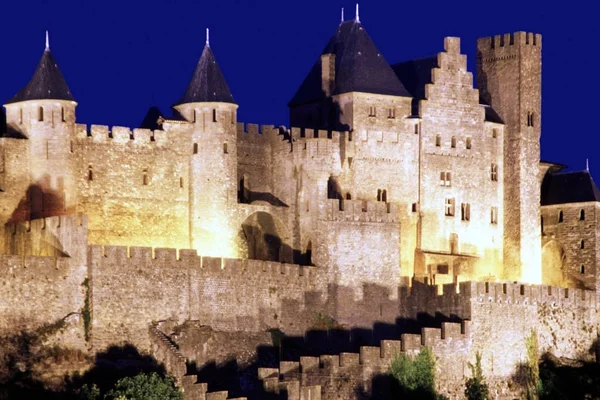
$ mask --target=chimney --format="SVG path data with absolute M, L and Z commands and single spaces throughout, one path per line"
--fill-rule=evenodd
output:
M 330 96 L 333 90 L 335 81 L 335 54 L 322 54 L 321 57 L 322 88 L 322 90 L 327 98 Z

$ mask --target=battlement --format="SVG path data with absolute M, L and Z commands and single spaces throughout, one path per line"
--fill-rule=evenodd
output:
M 327 201 L 324 219 L 331 221 L 360 222 L 372 222 L 397 223 L 399 220 L 398 214 L 399 206 L 397 203 L 392 203 L 372 201 L 349 200 L 339 199 L 327 199 Z
M 111 246 L 89 245 L 89 252 L 92 260 L 100 260 L 107 265 L 125 265 L 130 263 L 136 266 L 146 264 L 154 268 L 171 265 L 178 268 L 191 267 L 197 268 L 201 275 L 227 277 L 261 276 L 265 277 L 269 276 L 283 279 L 287 281 L 294 278 L 298 280 L 298 283 L 304 282 L 309 283 L 315 279 L 317 272 L 315 267 L 266 261 L 243 259 L 235 259 L 201 256 L 197 254 L 196 250 L 185 249 L 139 247 Z
M 67 226 L 70 229 L 75 228 L 87 231 L 88 225 L 88 216 L 77 212 L 76 214 L 68 214 L 37 219 L 10 223 L 5 225 L 5 231 L 14 234 L 25 232 L 31 234 L 38 233 L 45 230 L 51 230 L 63 228 L 64 230 Z
M 341 136 L 349 137 L 348 132 L 341 131 L 327 130 L 323 130 L 308 128 L 293 127 L 289 130 L 292 141 L 296 141 L 302 139 L 332 139 L 339 142 L 340 135 Z
M 285 381 L 295 380 L 303 376 L 309 380 L 319 377 L 329 379 L 339 374 L 345 374 L 360 373 L 363 368 L 371 370 L 382 370 L 387 369 L 394 358 L 400 354 L 414 354 L 419 352 L 423 346 L 427 346 L 434 352 L 447 352 L 449 348 L 457 348 L 463 345 L 469 338 L 470 321 L 464 321 L 460 323 L 452 323 L 448 322 L 442 323 L 442 328 L 422 328 L 421 334 L 402 334 L 400 340 L 382 340 L 379 346 L 361 346 L 358 353 L 343 352 L 338 355 L 322 355 L 318 357 L 300 357 L 300 362 L 284 361 L 280 362 L 279 368 L 259 368 L 258 374 L 260 379 L 264 382 L 275 379 Z
M 80 140 L 92 140 L 93 143 L 122 143 L 120 144 L 130 143 L 141 146 L 146 145 L 153 145 L 162 146 L 168 143 L 168 132 L 161 130 L 153 130 L 137 128 L 132 129 L 127 127 L 115 126 L 111 127 L 104 125 L 94 125 L 76 124 L 76 137 Z
M 527 46 L 541 50 L 542 40 L 541 34 L 520 31 L 513 33 L 508 33 L 501 35 L 497 35 L 490 37 L 479 38 L 477 41 L 477 50 L 482 52 L 489 55 L 490 51 L 495 52 L 501 51 L 502 52 L 509 52 L 520 47 Z
M 596 308 L 596 299 L 594 291 L 578 289 L 557 287 L 542 285 L 534 285 L 515 282 L 502 283 L 496 282 L 469 282 L 472 298 L 479 302 L 532 305 L 541 304 L 546 304 L 553 307 L 566 306 L 581 308 Z

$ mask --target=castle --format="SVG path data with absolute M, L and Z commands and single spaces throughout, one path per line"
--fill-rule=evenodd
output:
M 380 349 L 365 346 L 355 358 L 349 353 L 284 365 L 293 372 L 263 369 L 265 385 L 278 392 L 284 385 L 299 398 L 332 398 L 334 391 L 309 371 L 326 368 L 331 377 L 350 365 L 351 383 L 385 370 L 394 351 L 412 351 L 431 344 L 444 373 L 438 385 L 447 393 L 455 396 L 476 352 L 483 352 L 484 370 L 497 385 L 498 393 L 513 394 L 502 382 L 524 358 L 521 343 L 533 327 L 539 331 L 541 347 L 572 358 L 585 356 L 597 335 L 597 240 L 600 194 L 588 171 L 561 174 L 562 165 L 540 161 L 542 35 L 522 32 L 477 40 L 477 90 L 457 37 L 445 37 L 443 51 L 431 57 L 389 65 L 357 18 L 341 23 L 290 102 L 290 128 L 238 123 L 237 104 L 207 42 L 189 84 L 173 108 L 173 116 L 158 116 L 154 130 L 76 124 L 77 104 L 47 44 L 30 82 L 7 103 L 0 146 L 0 217 L 3 227 L 0 262 L 4 293 L 0 296 L 1 330 L 35 326 L 85 309 L 91 320 L 74 316 L 60 341 L 92 352 L 123 340 L 170 359 L 174 350 L 157 351 L 156 337 L 170 334 L 147 326 L 163 320 L 196 321 L 219 330 L 257 332 L 274 327 L 298 335 L 310 328 L 314 312 L 325 313 L 346 326 L 367 328 L 382 322 L 393 324 L 399 317 L 417 319 L 420 313 L 444 315 L 441 327 L 424 326 L 421 335 L 402 333 L 402 341 L 384 340 Z

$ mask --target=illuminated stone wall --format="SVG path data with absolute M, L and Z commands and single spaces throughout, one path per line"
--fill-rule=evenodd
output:
M 542 228 L 542 247 L 543 273 L 542 277 L 545 284 L 592 289 L 597 287 L 597 278 L 598 232 L 597 227 L 600 221 L 599 203 L 593 202 L 585 202 L 545 206 L 541 208 Z

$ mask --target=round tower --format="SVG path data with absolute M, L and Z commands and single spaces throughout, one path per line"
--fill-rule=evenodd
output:
M 183 118 L 192 124 L 189 147 L 190 157 L 190 226 L 191 246 L 202 255 L 228 257 L 238 257 L 237 241 L 238 229 L 234 216 L 237 203 L 237 105 L 217 63 L 209 43 L 207 30 L 207 41 L 191 80 L 184 95 L 173 107 Z
M 5 104 L 7 125 L 9 130 L 23 136 L 28 142 L 28 153 L 30 184 L 26 195 L 29 207 L 29 219 L 60 214 L 74 210 L 76 205 L 76 185 L 74 177 L 75 160 L 72 153 L 73 147 L 72 143 L 75 125 L 75 110 L 77 105 L 50 50 L 48 36 L 46 32 L 46 47 L 32 78 L 27 85 Z

